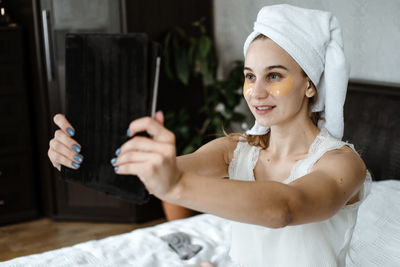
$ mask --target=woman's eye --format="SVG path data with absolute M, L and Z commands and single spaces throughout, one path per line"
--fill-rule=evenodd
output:
M 247 74 L 245 75 L 246 79 L 247 79 L 251 81 L 255 79 L 255 76 L 251 74 Z
M 281 76 L 279 74 L 275 73 L 272 73 L 268 75 L 271 80 L 276 80 L 280 78 Z

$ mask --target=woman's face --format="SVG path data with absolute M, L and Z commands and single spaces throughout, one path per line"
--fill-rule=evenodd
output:
M 249 107 L 259 124 L 266 126 L 271 126 L 278 123 L 284 122 L 293 117 L 300 111 L 305 102 L 305 98 L 306 92 L 310 98 L 314 93 L 308 88 L 310 84 L 308 78 L 305 78 L 300 67 L 287 52 L 270 39 L 258 39 L 252 42 L 248 49 L 245 59 L 244 70 L 245 82 L 243 88 L 243 93 Z

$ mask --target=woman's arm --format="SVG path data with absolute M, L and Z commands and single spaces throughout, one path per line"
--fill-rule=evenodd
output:
M 168 197 L 170 201 L 194 209 L 213 214 L 233 220 L 275 228 L 324 220 L 332 216 L 350 199 L 357 194 L 364 180 L 366 172 L 365 165 L 359 156 L 349 149 L 343 149 L 327 152 L 314 166 L 311 172 L 287 185 L 282 183 L 269 181 L 253 182 L 226 180 L 218 180 L 198 177 L 197 175 L 188 172 L 183 174 L 179 184 Z
M 281 227 L 323 220 L 332 216 L 352 197 L 357 194 L 365 178 L 366 170 L 365 165 L 360 157 L 350 149 L 344 148 L 328 152 L 316 163 L 310 173 L 287 185 L 277 182 L 252 182 L 217 179 L 190 171 L 190 167 L 185 171 L 180 170 L 177 165 L 174 134 L 162 126 L 159 122 L 147 117 L 133 121 L 130 126 L 131 133 L 146 130 L 153 139 L 137 136 L 126 142 L 121 148 L 121 153 L 118 157 L 116 171 L 120 174 L 131 174 L 138 175 L 151 193 L 166 201 L 204 212 L 210 213 L 233 220 L 270 227 Z M 190 162 L 195 162 L 195 157 Z
M 201 176 L 201 177 L 208 176 L 206 177 L 220 178 L 228 176 L 228 167 L 231 160 L 236 143 L 231 138 L 223 137 L 211 141 L 201 147 L 193 153 L 177 157 L 177 167 L 183 172 L 191 172 Z M 168 203 L 164 200 L 163 205 L 165 214 L 168 220 L 182 219 L 183 218 L 190 217 L 200 213 L 198 212 L 181 206 Z
M 234 141 L 233 138 L 224 137 L 220 137 L 209 142 L 204 145 L 194 152 L 193 153 L 177 157 L 177 164 L 179 169 L 183 172 L 189 172 L 200 176 L 204 176 L 216 178 L 221 178 L 228 177 L 228 170 L 229 164 L 233 156 L 233 152 L 237 144 L 237 141 Z

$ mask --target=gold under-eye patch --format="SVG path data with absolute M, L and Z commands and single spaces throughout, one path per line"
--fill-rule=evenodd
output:
M 290 74 L 287 78 L 280 82 L 275 82 L 271 84 L 268 88 L 268 92 L 272 95 L 277 96 L 282 96 L 286 95 L 291 91 L 293 84 L 293 80 L 291 75 Z M 250 96 L 253 92 L 253 84 L 250 83 L 246 80 L 243 87 L 243 92 L 244 96 Z
M 248 96 L 252 94 L 253 90 L 253 84 L 248 83 L 247 80 L 246 80 L 243 87 L 243 94 L 246 96 Z
M 287 78 L 280 82 L 275 82 L 270 85 L 268 89 L 269 93 L 275 96 L 282 96 L 286 95 L 291 91 L 293 84 L 292 74 L 291 76 L 290 74 Z

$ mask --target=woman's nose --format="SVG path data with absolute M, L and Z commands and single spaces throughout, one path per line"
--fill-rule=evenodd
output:
M 257 81 L 254 85 L 252 95 L 255 98 L 265 98 L 269 96 L 269 92 L 266 83 L 262 81 Z

